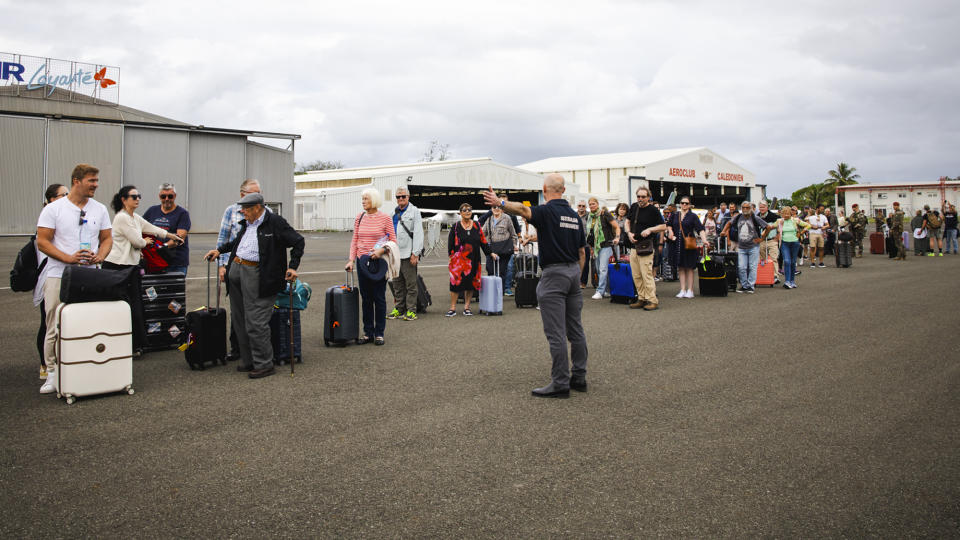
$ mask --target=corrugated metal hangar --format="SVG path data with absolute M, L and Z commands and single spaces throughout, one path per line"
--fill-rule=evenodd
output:
M 167 181 L 177 186 L 177 203 L 191 212 L 192 232 L 217 232 L 226 206 L 237 199 L 241 182 L 247 178 L 259 178 L 266 199 L 274 209 L 285 215 L 293 210 L 294 142 L 300 135 L 213 128 L 188 124 L 112 103 L 102 102 L 64 88 L 41 87 L 29 91 L 24 85 L 5 85 L 0 93 L 0 191 L 0 234 L 25 234 L 34 232 L 45 189 L 52 182 L 69 186 L 71 170 L 78 163 L 88 163 L 100 168 L 100 185 L 95 198 L 106 205 L 122 185 L 135 184 L 144 194 L 144 207 L 160 203 L 155 194 L 159 185 Z M 277 139 L 285 148 L 258 143 L 249 138 Z
M 611 209 L 618 202 L 633 202 L 635 189 L 643 184 L 651 189 L 654 200 L 664 203 L 674 190 L 678 196 L 691 195 L 695 206 L 705 207 L 723 202 L 738 203 L 746 199 L 755 201 L 765 197 L 765 186 L 756 184 L 753 173 L 705 147 L 688 148 L 550 158 L 520 165 L 519 168 L 542 174 L 561 173 L 568 184 L 580 186 L 584 192 L 593 193 Z
M 543 179 L 541 175 L 495 162 L 489 158 L 467 159 L 318 171 L 296 176 L 296 222 L 300 228 L 310 230 L 352 230 L 354 217 L 361 211 L 361 192 L 370 187 L 379 190 L 384 200 L 382 210 L 391 215 L 395 206 L 394 194 L 399 186 L 406 186 L 410 192 L 412 203 L 429 215 L 442 211 L 456 211 L 461 203 L 470 203 L 475 210 L 483 211 L 487 208 L 482 199 L 482 191 L 492 185 L 498 193 L 505 194 L 512 200 L 537 205 L 541 201 Z M 578 197 L 578 186 L 568 186 L 565 197 L 570 201 Z

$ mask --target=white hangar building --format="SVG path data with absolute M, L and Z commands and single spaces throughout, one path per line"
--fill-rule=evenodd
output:
M 177 187 L 177 203 L 190 211 L 193 232 L 218 232 L 224 209 L 238 198 L 240 183 L 247 178 L 259 178 L 267 204 L 282 215 L 292 214 L 293 200 L 294 142 L 300 135 L 208 127 L 181 122 L 119 104 L 119 68 L 8 53 L 0 53 L 0 191 L 0 234 L 25 234 L 34 233 L 46 186 L 57 183 L 69 186 L 71 171 L 77 163 L 87 163 L 100 168 L 100 183 L 95 199 L 107 205 L 122 185 L 135 184 L 144 195 L 141 209 L 158 204 L 157 187 L 168 181 Z M 269 139 L 277 144 L 264 144 L 252 139 Z M 97 75 L 111 84 L 98 84 Z
M 642 185 L 649 187 L 655 201 L 664 203 L 672 192 L 693 197 L 694 206 L 707 207 L 721 202 L 738 203 L 746 199 L 755 201 L 765 197 L 765 186 L 757 184 L 754 173 L 705 147 L 689 148 L 549 158 L 520 165 L 519 168 L 542 174 L 561 173 L 569 186 L 579 186 L 582 193 L 594 195 L 611 209 L 619 202 L 633 203 L 635 190 Z
M 543 178 L 540 174 L 495 162 L 489 158 L 466 159 L 315 171 L 295 176 L 296 188 L 296 222 L 298 228 L 305 230 L 352 230 L 354 217 L 361 211 L 361 192 L 371 187 L 377 189 L 385 200 L 381 211 L 392 214 L 395 204 L 394 196 L 398 187 L 406 186 L 410 192 L 412 203 L 429 215 L 457 210 L 462 203 L 468 203 L 477 211 L 485 211 L 488 207 L 484 204 L 482 193 L 490 185 L 500 194 L 506 194 L 510 200 L 537 205 L 541 203 Z M 579 191 L 577 186 L 567 189 L 567 200 L 575 200 Z

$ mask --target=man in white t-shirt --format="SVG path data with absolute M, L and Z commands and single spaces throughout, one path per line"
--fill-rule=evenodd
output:
M 824 214 L 824 205 L 819 205 L 815 213 L 808 216 L 806 220 L 811 226 L 808 230 L 809 236 L 810 263 L 810 268 L 819 267 L 826 267 L 823 261 L 824 249 L 824 232 L 829 226 L 828 218 Z M 816 264 L 816 258 L 819 258 L 819 264 Z
M 48 368 L 46 381 L 40 390 L 41 394 L 56 392 L 56 327 L 55 314 L 60 301 L 60 284 L 64 269 L 69 265 L 99 265 L 109 253 L 112 246 L 111 223 L 106 207 L 92 198 L 98 186 L 100 169 L 88 164 L 77 164 L 71 176 L 71 188 L 67 196 L 45 206 L 40 215 L 37 226 L 37 248 L 48 257 L 48 262 L 39 277 L 34 299 L 36 306 L 42 299 L 45 303 L 47 332 L 45 338 L 44 353 Z

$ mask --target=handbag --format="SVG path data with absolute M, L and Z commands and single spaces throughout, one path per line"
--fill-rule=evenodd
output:
M 638 238 L 635 244 L 635 251 L 638 256 L 646 256 L 654 254 L 654 240 L 653 235 L 646 237 L 642 237 Z
M 682 217 L 678 215 L 678 221 L 682 236 L 683 240 L 683 245 L 684 249 L 691 250 L 696 250 L 698 246 L 697 245 L 696 238 L 691 236 L 691 237 L 686 236 L 683 230 L 682 221 Z

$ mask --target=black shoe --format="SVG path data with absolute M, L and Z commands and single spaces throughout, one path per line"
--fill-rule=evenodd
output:
M 587 392 L 587 382 L 585 377 L 571 377 L 570 382 L 570 389 L 581 392 Z
M 232 353 L 228 353 L 225 359 L 225 360 L 229 362 L 238 360 L 240 357 L 240 355 L 236 353 L 230 352 Z
M 272 365 L 268 368 L 251 370 L 248 375 L 249 378 L 254 379 L 266 377 L 275 374 L 276 372 L 275 368 Z
M 253 370 L 252 364 L 251 366 L 243 365 L 242 363 L 237 365 L 237 368 L 236 368 L 238 372 L 252 372 Z
M 373 339 L 367 336 L 362 336 L 355 341 L 359 345 L 370 343 Z
M 374 338 L 374 342 L 376 346 L 381 346 L 385 344 L 384 338 L 381 336 L 379 336 Z
M 534 389 L 531 393 L 533 397 L 552 398 L 558 398 L 562 399 L 569 398 L 570 390 L 569 388 L 560 388 L 551 383 L 544 387 Z

